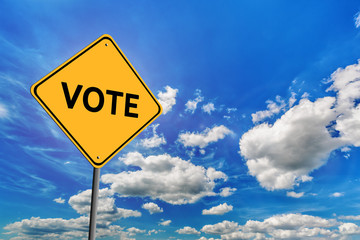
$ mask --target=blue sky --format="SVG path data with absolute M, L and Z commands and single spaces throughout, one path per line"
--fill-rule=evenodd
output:
M 98 239 L 192 239 L 196 240 L 225 239 L 360 239 L 360 161 L 360 105 L 360 63 L 360 3 L 356 1 L 200 1 L 53 1 L 0 1 L 0 162 L 0 239 L 86 239 L 93 168 L 30 94 L 29 87 L 103 34 L 110 34 L 163 106 L 163 114 L 101 169 L 98 221 Z

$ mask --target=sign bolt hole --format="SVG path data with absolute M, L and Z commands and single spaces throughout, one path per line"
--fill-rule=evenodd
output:
M 100 156 L 97 156 L 97 159 L 100 159 Z
M 108 46 L 107 42 L 106 44 L 105 42 L 105 46 Z

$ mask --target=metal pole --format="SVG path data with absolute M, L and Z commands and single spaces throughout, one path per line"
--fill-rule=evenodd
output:
M 94 166 L 93 173 L 92 191 L 91 204 L 90 216 L 89 235 L 89 240 L 95 240 L 96 232 L 96 224 L 97 204 L 98 200 L 99 184 L 100 168 L 95 168 Z

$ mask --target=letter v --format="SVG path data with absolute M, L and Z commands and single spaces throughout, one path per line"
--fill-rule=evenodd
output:
M 82 85 L 78 85 L 71 99 L 68 88 L 67 83 L 63 82 L 61 82 L 65 97 L 68 108 L 71 109 L 73 108 L 75 104 L 83 86 Z

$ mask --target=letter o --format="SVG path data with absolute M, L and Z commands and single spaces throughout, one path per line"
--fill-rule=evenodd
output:
M 83 100 L 84 106 L 88 111 L 93 112 L 97 112 L 101 110 L 104 104 L 104 96 L 101 90 L 95 87 L 90 87 L 84 91 Z M 89 96 L 91 92 L 96 92 L 99 97 L 99 102 L 97 106 L 95 107 L 90 106 L 89 103 Z

